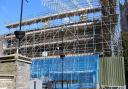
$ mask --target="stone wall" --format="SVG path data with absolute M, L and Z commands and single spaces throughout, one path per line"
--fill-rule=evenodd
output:
M 15 75 L 16 71 L 16 66 L 15 62 L 7 62 L 3 63 L 0 63 L 0 76 L 2 74 Z
M 0 57 L 0 89 L 30 89 L 29 85 L 30 81 L 30 69 L 31 59 L 15 54 L 17 55 L 11 55 Z
M 7 89 L 15 89 L 15 79 L 16 69 L 15 71 L 16 67 L 14 62 L 6 62 L 4 63 L 0 63 L 0 88 Z
M 16 63 L 17 65 L 17 71 L 16 84 L 17 89 L 29 89 L 30 85 L 29 87 L 30 77 L 30 64 L 29 64 L 22 62 L 18 62 Z

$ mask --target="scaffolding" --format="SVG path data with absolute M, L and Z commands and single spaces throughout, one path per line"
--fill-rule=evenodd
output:
M 64 67 L 63 73 L 63 77 L 64 89 L 71 89 L 92 88 L 96 88 L 97 85 L 99 81 L 98 77 L 99 63 L 99 57 L 98 55 L 88 56 L 82 55 L 84 56 L 67 56 L 63 62 L 64 64 L 63 69 Z M 33 60 L 31 72 L 32 78 L 38 78 L 43 80 L 44 78 L 49 80 L 46 81 L 53 81 L 54 85 L 54 89 L 61 89 L 61 80 L 62 76 L 61 69 L 61 62 L 60 58 L 46 58 L 45 60 L 39 59 Z
M 19 48 L 19 53 L 25 56 L 30 57 L 37 60 L 33 60 L 33 63 L 38 63 L 36 64 L 32 64 L 32 68 L 34 67 L 32 74 L 33 74 L 35 73 L 36 78 L 40 78 L 45 75 L 43 70 L 40 66 L 42 65 L 45 68 L 50 67 L 46 60 L 50 60 L 53 64 L 56 70 L 57 67 L 54 64 L 54 62 L 58 62 L 55 64 L 59 64 L 58 59 L 59 54 L 60 56 L 60 49 L 62 46 L 62 42 L 64 50 L 63 51 L 67 58 L 68 57 L 74 57 L 72 61 L 77 61 L 79 65 L 79 61 L 76 60 L 82 60 L 82 56 L 86 57 L 84 58 L 83 58 L 85 62 L 84 63 L 91 66 L 90 60 L 88 60 L 85 58 L 97 55 L 99 56 L 99 64 L 95 64 L 93 65 L 98 65 L 94 68 L 99 67 L 97 71 L 99 78 L 99 85 L 103 85 L 102 86 L 107 88 L 107 89 L 111 87 L 119 87 L 120 89 L 124 89 L 125 84 L 124 69 L 124 64 L 122 54 L 122 47 L 120 35 L 120 21 L 119 4 L 117 0 L 69 0 L 74 6 L 70 7 L 70 4 L 68 7 L 65 1 L 63 4 L 63 1 L 59 0 L 42 0 L 43 4 L 42 5 L 46 6 L 57 12 L 53 14 L 49 14 L 45 16 L 41 16 L 30 19 L 24 20 L 22 23 L 22 28 L 26 33 L 25 37 L 21 40 L 20 49 Z M 17 41 L 14 34 L 13 34 L 15 30 L 18 30 L 19 25 L 19 21 L 14 23 L 8 24 L 5 26 L 9 29 L 10 33 L 3 36 L 2 37 L 1 41 L 3 42 L 3 51 L 5 55 L 8 55 L 16 53 L 17 45 Z M 88 88 L 95 88 L 93 87 L 94 85 L 96 89 L 96 83 L 98 82 L 94 82 L 91 87 L 85 87 Z M 83 69 L 83 76 L 86 76 L 87 70 Z M 50 71 L 54 74 L 49 75 L 51 79 L 54 75 L 55 74 L 53 73 L 57 71 Z M 67 69 L 69 68 L 71 64 L 68 64 L 64 66 L 68 65 Z M 78 75 L 76 74 L 80 79 L 82 74 Z M 76 79 L 77 81 L 71 81 L 70 79 L 69 83 L 71 82 L 75 82 L 79 81 Z M 68 76 L 73 75 L 70 72 Z M 53 77 L 53 80 L 58 81 L 61 79 L 55 80 Z M 87 74 L 90 78 L 91 74 Z M 121 82 L 115 82 L 119 80 L 121 80 Z M 75 71 L 76 72 L 78 73 L 82 71 Z M 47 62 L 43 64 L 41 64 L 41 63 L 43 62 Z M 72 68 L 74 64 L 76 63 L 72 63 Z M 75 72 L 72 70 L 71 68 L 71 72 Z M 66 63 L 68 63 L 65 58 Z M 108 72 L 106 74 L 106 71 L 110 71 Z M 59 76 L 60 76 L 58 72 L 57 74 Z M 62 29 L 63 31 L 63 36 L 62 33 Z M 36 69 L 37 69 L 37 73 L 36 74 Z M 83 81 L 86 82 L 86 79 Z M 50 57 L 52 61 L 49 59 Z M 87 81 L 91 81 L 93 80 L 89 80 Z M 82 81 L 82 79 L 79 80 Z M 37 59 L 42 59 L 40 60 Z M 46 66 L 43 65 L 48 65 Z M 82 88 L 81 86 L 80 89 Z
M 64 32 L 64 51 L 66 55 L 79 54 L 99 54 L 102 56 L 111 56 L 117 54 L 121 54 L 121 51 L 119 47 L 121 47 L 119 44 L 119 35 L 117 34 L 120 30 L 119 24 L 118 22 L 119 14 L 115 11 L 118 7 L 117 2 L 114 0 L 104 0 L 98 1 L 100 0 L 94 1 L 96 0 L 92 1 L 90 7 L 74 9 L 75 10 L 69 10 L 55 14 L 50 15 L 42 17 L 33 18 L 33 19 L 24 20 L 22 23 L 22 29 L 26 31 L 26 36 L 22 39 L 21 44 L 20 50 L 21 54 L 30 57 L 42 57 L 42 53 L 46 51 L 48 52 L 48 56 L 57 56 L 59 52 L 58 48 L 61 43 L 61 37 L 62 39 L 61 31 L 63 28 Z M 4 44 L 5 42 L 4 49 L 4 54 L 12 54 L 16 53 L 16 39 L 14 35 L 10 33 L 11 34 L 6 34 L 4 37 Z M 12 32 L 15 30 L 17 30 L 19 26 L 19 22 L 18 22 L 11 24 L 7 24 L 6 27 Z M 76 0 L 70 0 L 75 2 Z M 13 31 L 11 30 L 14 29 Z

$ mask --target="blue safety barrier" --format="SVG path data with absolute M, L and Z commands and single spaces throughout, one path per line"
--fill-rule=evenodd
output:
M 95 88 L 97 83 L 98 83 L 98 78 L 99 62 L 99 57 L 98 55 L 94 55 L 88 56 L 82 55 L 84 56 L 67 56 L 64 58 L 63 65 L 63 73 L 64 87 L 67 87 L 68 85 L 68 89 L 72 89 L 85 88 Z M 34 78 L 43 78 L 45 77 L 52 81 L 56 82 L 56 87 L 59 89 L 62 79 L 62 60 L 59 58 L 44 58 L 42 59 L 37 59 L 32 61 L 31 70 L 31 77 Z

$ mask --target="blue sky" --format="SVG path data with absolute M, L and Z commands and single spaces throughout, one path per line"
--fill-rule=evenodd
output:
M 20 6 L 21 0 L 0 0 L 0 13 L 1 11 L 0 16 L 0 34 L 4 34 L 9 32 L 10 31 L 6 28 L 5 27 L 6 24 L 12 22 L 19 21 L 20 15 Z M 46 7 L 44 10 L 44 8 L 41 4 L 41 0 L 27 0 L 30 2 L 26 3 L 28 2 L 24 2 L 24 5 L 23 18 L 32 17 L 37 16 L 35 15 L 43 14 L 43 12 L 46 12 Z
M 19 21 L 20 17 L 20 8 L 21 0 L 0 0 L 0 13 L 1 11 L 0 16 L 0 34 L 10 33 L 8 32 L 10 31 L 6 28 L 5 27 L 6 24 L 9 23 Z M 28 2 L 28 3 L 24 1 L 24 5 L 23 18 L 32 18 L 36 16 L 42 15 L 43 17 L 44 13 L 46 16 L 46 13 L 51 12 L 58 12 L 56 11 L 43 6 L 41 0 L 31 0 L 27 0 Z M 71 9 L 75 8 L 76 9 L 75 5 L 72 4 L 71 0 L 59 0 L 57 1 L 60 1 L 57 3 L 62 2 L 63 2 L 70 7 L 71 7 Z M 87 7 L 89 6 L 87 2 L 87 0 L 81 0 L 78 2 L 81 7 Z M 63 11 L 63 7 L 60 8 L 59 6 L 57 10 L 60 9 L 61 13 Z M 51 4 L 54 4 L 52 3 L 56 1 L 58 0 L 56 0 L 47 0 L 47 1 L 51 1 L 52 2 Z M 97 2 L 100 0 L 91 0 L 89 1 Z M 54 5 L 51 5 L 51 7 L 54 7 Z M 123 0 L 118 0 L 121 1 L 125 1 Z M 94 4 L 98 5 L 97 3 Z M 44 1 L 46 0 L 42 0 L 43 1 Z
M 1 29 L 0 34 L 2 34 L 9 33 L 10 31 L 13 32 L 12 30 L 9 31 L 9 29 L 5 28 L 5 25 L 8 23 L 19 21 L 20 15 L 20 8 L 21 0 L 0 0 L 0 12 L 1 10 L 0 19 L 0 31 Z M 49 9 L 51 8 L 46 7 L 47 5 L 44 7 L 41 1 L 41 0 L 26 0 L 28 1 L 28 3 L 24 1 L 24 5 L 23 18 L 30 18 L 40 15 L 44 16 L 43 15 L 45 14 L 46 16 L 46 13 L 52 12 L 59 12 L 58 10 L 59 8 L 61 12 L 64 10 L 63 5 L 59 5 L 61 6 L 56 8 L 58 8 L 57 11 L 55 10 Z M 55 3 L 59 3 L 63 2 L 70 7 L 71 7 L 71 9 L 75 8 L 76 10 L 75 4 L 74 6 L 70 0 L 47 0 L 47 1 L 51 1 L 52 6 L 51 4 L 50 7 L 55 7 L 53 6 L 58 4 Z M 86 7 L 84 6 L 88 7 L 88 5 L 86 1 L 87 0 L 81 0 L 77 3 L 79 3 L 81 7 Z M 45 0 L 42 0 L 42 1 L 46 1 Z M 94 0 L 97 1 L 99 0 Z M 53 4 L 54 2 L 54 5 Z

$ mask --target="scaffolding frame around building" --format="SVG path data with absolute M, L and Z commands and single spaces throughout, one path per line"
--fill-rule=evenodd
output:
M 66 55 L 75 54 L 99 54 L 102 56 L 106 56 L 117 55 L 117 54 L 121 55 L 122 51 L 121 50 L 121 40 L 120 40 L 118 32 L 120 31 L 119 20 L 119 13 L 116 12 L 116 9 L 119 8 L 116 1 L 113 0 L 108 2 L 104 0 L 100 2 L 100 6 L 97 6 L 89 8 L 75 10 L 71 11 L 63 12 L 59 14 L 54 14 L 50 16 L 40 17 L 28 20 L 24 20 L 22 23 L 22 29 L 26 29 L 25 26 L 30 30 L 26 30 L 26 35 L 22 40 L 20 49 L 22 50 L 20 54 L 30 57 L 40 57 L 42 56 L 42 52 L 46 51 L 48 52 L 48 56 L 55 56 L 59 55 L 59 50 L 58 48 L 61 43 L 61 36 L 62 38 L 60 31 L 62 28 L 64 31 L 64 51 Z M 6 45 L 4 48 L 4 53 L 7 54 L 11 54 L 16 53 L 16 39 L 14 35 L 12 34 L 8 34 L 4 36 L 4 41 Z M 15 23 L 6 25 L 6 27 L 10 29 L 11 32 L 13 28 L 14 29 L 17 30 L 19 26 L 18 22 Z M 57 20 L 59 20 L 57 24 L 59 23 L 59 25 L 52 25 L 55 24 Z M 64 21 L 65 18 L 68 19 L 66 23 Z M 43 27 L 39 27 L 42 26 L 43 24 Z
M 62 38 L 63 36 L 63 46 L 64 50 L 63 51 L 66 56 L 76 56 L 73 58 L 77 58 L 79 56 L 83 56 L 88 55 L 90 56 L 99 55 L 100 60 L 99 58 L 100 64 L 98 65 L 99 67 L 99 79 L 101 83 L 101 87 L 120 87 L 124 89 L 125 84 L 124 71 L 124 64 L 122 50 L 122 43 L 120 35 L 121 28 L 120 27 L 120 14 L 118 10 L 116 9 L 119 9 L 119 4 L 117 0 L 98 0 L 100 4 L 87 8 L 80 8 L 73 10 L 72 11 L 68 10 L 65 12 L 59 12 L 59 13 L 46 16 L 37 17 L 32 19 L 24 20 L 22 23 L 22 28 L 26 33 L 25 37 L 21 40 L 20 48 L 19 49 L 19 53 L 25 56 L 30 57 L 35 60 L 42 59 L 43 61 L 47 61 L 47 59 L 52 58 L 58 58 L 59 55 L 60 57 L 60 49 L 62 46 Z M 9 29 L 10 33 L 5 35 L 1 36 L 1 42 L 3 42 L 3 53 L 6 55 L 15 54 L 17 49 L 17 40 L 14 35 L 13 32 L 18 29 L 19 25 L 19 21 L 15 23 L 5 25 Z M 35 64 L 36 68 L 37 67 L 41 66 L 39 64 Z M 62 29 L 64 33 L 62 37 L 61 31 Z M 79 4 L 76 2 L 74 2 L 75 5 Z M 94 4 L 97 1 L 93 0 Z M 115 82 L 120 79 L 121 81 Z M 113 77 L 114 75 L 113 80 L 112 79 L 112 75 Z M 40 70 L 39 68 L 39 72 L 41 72 Z M 110 71 L 107 73 L 105 72 Z

